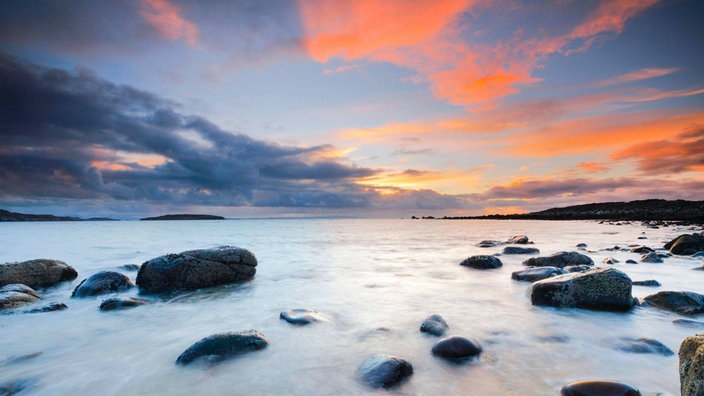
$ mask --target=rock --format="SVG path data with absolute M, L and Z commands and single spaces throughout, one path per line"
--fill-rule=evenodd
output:
M 655 251 L 651 248 L 646 246 L 637 246 L 630 249 L 630 252 L 635 253 L 644 254 Z
M 704 335 L 694 335 L 686 338 L 682 343 L 679 350 L 679 368 L 681 388 L 681 396 L 699 396 L 704 395 Z
M 462 360 L 471 358 L 479 355 L 482 351 L 482 347 L 477 343 L 463 337 L 457 336 L 450 336 L 439 341 L 433 346 L 432 351 L 433 354 L 440 357 L 453 360 Z
M 670 356 L 674 355 L 674 352 L 657 340 L 646 338 L 621 338 L 616 346 L 616 349 L 628 352 L 642 354 L 658 354 L 666 356 Z
M 668 249 L 671 253 L 681 255 L 692 255 L 704 250 L 704 234 L 692 233 L 694 234 L 685 234 L 681 235 L 664 245 L 665 249 Z
M 187 251 L 177 254 L 171 254 L 151 259 L 142 265 L 137 276 L 137 284 L 143 291 L 154 292 L 159 292 L 177 290 L 188 290 L 246 281 L 251 279 L 255 275 L 257 263 L 256 257 L 249 250 L 228 246 L 222 246 L 218 248 Z
M 504 242 L 493 240 L 483 240 L 476 245 L 479 247 L 484 248 L 500 246 L 504 244 Z
M 645 280 L 643 281 L 633 281 L 631 285 L 638 286 L 658 287 L 662 285 L 656 280 Z
M 686 319 L 677 319 L 672 321 L 673 324 L 680 326 L 696 328 L 704 328 L 704 322 Z
M 75 279 L 78 275 L 75 269 L 61 261 L 45 259 L 37 259 L 16 263 L 12 263 L 0 264 L 0 286 L 11 284 L 23 284 L 33 288 L 42 287 L 49 287 L 63 281 L 70 281 Z
M 562 307 L 573 307 L 597 310 L 616 311 L 627 311 L 631 309 L 634 303 L 633 297 L 631 293 L 631 279 L 624 273 L 613 268 L 597 268 L 581 273 L 571 273 L 542 280 L 535 283 L 530 287 L 532 305 Z
M 23 379 L 15 380 L 3 383 L 0 384 L 0 395 L 5 396 L 9 396 L 19 394 L 20 392 L 24 393 L 29 390 L 35 387 L 38 382 L 36 378 L 25 378 Z
M 508 239 L 507 243 L 512 244 L 526 244 L 530 243 L 529 239 L 527 236 L 523 235 L 518 235 L 512 237 Z
M 520 281 L 528 281 L 533 282 L 568 273 L 564 270 L 556 267 L 539 267 L 523 270 L 513 272 L 511 276 L 512 279 Z
M 471 256 L 460 263 L 460 265 L 477 269 L 493 269 L 501 267 L 503 264 L 500 259 L 494 256 L 484 255 L 479 255 L 475 256 Z
M 39 301 L 41 298 L 37 292 L 28 286 L 21 284 L 9 284 L 0 288 L 0 310 L 17 308 L 21 306 Z
M 375 354 L 366 359 L 358 369 L 357 374 L 360 379 L 369 385 L 375 388 L 391 388 L 400 384 L 413 374 L 413 367 L 409 362 L 403 359 L 381 354 Z
M 646 240 L 649 238 L 646 236 L 640 236 L 636 239 L 642 240 Z
M 307 325 L 316 322 L 327 321 L 327 319 L 321 314 L 319 312 L 308 309 L 291 309 L 291 310 L 280 312 L 280 318 L 292 324 L 301 325 Z
M 46 306 L 40 308 L 24 311 L 23 313 L 33 314 L 35 313 L 39 313 L 52 312 L 64 310 L 68 308 L 67 304 L 61 303 L 53 303 Z
M 100 303 L 99 309 L 103 311 L 117 310 L 126 309 L 142 305 L 149 303 L 149 300 L 138 298 L 112 298 L 104 300 Z
M 117 268 L 120 269 L 128 271 L 138 271 L 140 268 L 140 266 L 136 264 L 126 264 L 119 267 Z
M 661 257 L 655 252 L 651 252 L 641 256 L 641 262 L 648 263 L 663 263 L 663 261 Z
M 74 290 L 71 297 L 84 297 L 122 291 L 134 287 L 134 283 L 130 279 L 130 278 L 120 273 L 111 271 L 101 271 L 82 281 Z
M 575 247 L 579 249 L 580 250 L 587 250 L 585 249 L 589 246 L 585 243 L 580 243 L 575 246 Z
M 611 381 L 599 380 L 585 380 L 571 383 L 566 385 L 561 389 L 560 394 L 562 396 L 640 396 L 641 394 L 638 389 L 628 384 Z
M 589 270 L 593 268 L 587 265 L 573 265 L 571 266 L 567 266 L 563 268 L 566 271 L 570 273 L 579 272 L 584 272 Z
M 635 260 L 629 259 L 624 262 L 627 264 L 638 264 Z
M 593 260 L 587 256 L 576 252 L 559 252 L 550 256 L 544 257 L 538 257 L 530 258 L 524 261 L 523 260 L 523 265 L 540 267 L 549 266 L 563 268 L 570 265 L 593 265 Z
M 615 264 L 619 262 L 620 261 L 612 257 L 608 257 L 602 260 L 602 262 L 606 264 L 611 264 L 609 265 Z
M 692 292 L 684 291 L 662 291 L 655 294 L 647 296 L 644 299 L 645 303 L 654 307 L 667 310 L 685 315 L 696 315 L 694 314 L 704 313 L 704 295 Z
M 445 320 L 439 314 L 434 314 L 427 317 L 422 323 L 420 327 L 420 331 L 426 333 L 436 336 L 441 336 L 445 334 L 449 327 Z
M 192 345 L 179 356 L 176 363 L 184 365 L 188 364 L 201 357 L 206 357 L 210 363 L 215 363 L 234 356 L 262 349 L 268 345 L 268 340 L 259 332 L 255 330 L 248 330 L 239 332 L 230 332 L 217 334 L 204 338 Z
M 508 246 L 503 249 L 503 254 L 538 254 L 540 253 L 539 249 L 535 248 L 528 248 L 512 246 Z

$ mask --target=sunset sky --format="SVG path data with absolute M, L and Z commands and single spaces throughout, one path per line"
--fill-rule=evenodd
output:
M 151 214 L 199 212 L 235 217 L 282 216 L 452 216 L 523 212 L 583 203 L 654 198 L 704 200 L 704 1 L 698 0 L 459 0 L 437 1 L 409 0 L 250 0 L 244 1 L 110 0 L 5 0 L 0 5 L 0 208 L 19 212 L 133 218 Z

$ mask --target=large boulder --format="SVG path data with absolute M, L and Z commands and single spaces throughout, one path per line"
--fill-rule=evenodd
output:
M 704 395 L 704 335 L 699 335 L 687 337 L 682 343 L 679 350 L 679 366 L 681 389 L 681 396 L 699 396 Z
M 366 359 L 358 369 L 357 374 L 362 381 L 375 388 L 391 388 L 400 384 L 413 374 L 413 367 L 409 362 L 403 359 L 381 354 L 375 354 Z
M 137 276 L 137 284 L 143 291 L 154 292 L 159 292 L 177 290 L 189 290 L 245 281 L 250 280 L 255 275 L 257 263 L 256 257 L 248 250 L 230 246 L 222 246 L 217 248 L 186 251 L 178 254 L 170 254 L 152 259 L 142 264 Z
M 101 271 L 82 281 L 74 290 L 71 297 L 84 297 L 122 291 L 134 287 L 134 284 L 129 277 L 121 273 L 110 271 Z
M 463 337 L 457 336 L 450 336 L 439 341 L 432 347 L 432 353 L 437 356 L 447 359 L 454 360 L 463 360 L 472 358 L 477 356 L 482 352 L 482 348 L 480 344 Z
M 704 313 L 704 295 L 692 292 L 684 291 L 662 291 L 655 294 L 644 297 L 644 302 L 649 305 L 658 308 L 671 311 L 679 314 L 688 315 L 694 315 Z
M 694 234 L 685 234 L 681 235 L 664 245 L 664 247 L 674 254 L 683 255 L 692 255 L 704 250 L 704 234 L 692 233 Z
M 21 284 L 9 284 L 0 288 L 0 310 L 17 308 L 21 306 L 39 301 L 41 298 L 37 292 L 28 286 Z
M 475 255 L 477 256 L 472 256 L 462 261 L 460 265 L 477 269 L 493 269 L 502 267 L 503 264 L 500 259 L 494 256 L 488 255 Z
M 188 364 L 201 357 L 207 358 L 208 362 L 215 363 L 237 355 L 259 350 L 265 348 L 268 344 L 268 340 L 259 332 L 255 330 L 248 330 L 239 332 L 230 332 L 217 334 L 204 338 L 192 345 L 181 354 L 177 359 L 177 363 L 183 365 Z
M 594 265 L 593 260 L 587 256 L 577 252 L 566 252 L 562 251 L 546 257 L 535 257 L 524 260 L 522 264 L 526 266 L 533 266 L 540 267 L 549 266 L 563 268 L 567 266 L 580 265 Z
M 420 327 L 420 331 L 426 333 L 436 336 L 442 336 L 450 328 L 442 316 L 438 314 L 434 314 L 427 317 L 422 323 Z
M 74 280 L 78 275 L 75 269 L 61 261 L 46 259 L 37 259 L 16 263 L 10 263 L 0 264 L 0 286 L 11 284 L 23 284 L 33 288 L 52 286 L 60 282 Z
M 508 246 L 503 249 L 502 253 L 507 255 L 516 254 L 518 255 L 523 254 L 540 254 L 540 253 L 539 249 L 531 247 L 525 248 L 527 247 L 509 246 Z
M 638 389 L 628 384 L 611 381 L 599 380 L 585 380 L 581 381 L 577 381 L 566 385 L 561 389 L 560 394 L 562 396 L 640 396 L 641 394 Z
M 554 267 L 537 267 L 524 270 L 514 271 L 511 276 L 513 280 L 534 282 L 556 276 L 565 274 L 569 273 L 565 270 L 560 268 Z
M 596 268 L 591 270 L 579 273 L 571 273 L 542 280 L 531 285 L 531 301 L 533 305 L 561 307 L 571 307 L 610 311 L 628 311 L 633 307 L 634 301 L 632 294 L 631 280 L 624 272 L 611 268 Z

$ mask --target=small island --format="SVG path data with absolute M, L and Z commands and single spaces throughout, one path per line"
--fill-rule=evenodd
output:
M 152 217 L 148 217 L 140 219 L 141 221 L 164 220 L 224 220 L 225 218 L 221 216 L 202 214 L 168 214 L 160 216 Z

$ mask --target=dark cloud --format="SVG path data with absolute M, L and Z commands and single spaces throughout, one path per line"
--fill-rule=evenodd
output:
M 683 133 L 669 140 L 647 142 L 634 145 L 612 155 L 613 159 L 620 160 L 634 158 L 637 162 L 637 169 L 644 173 L 653 175 L 704 170 L 704 128 L 699 128 Z

